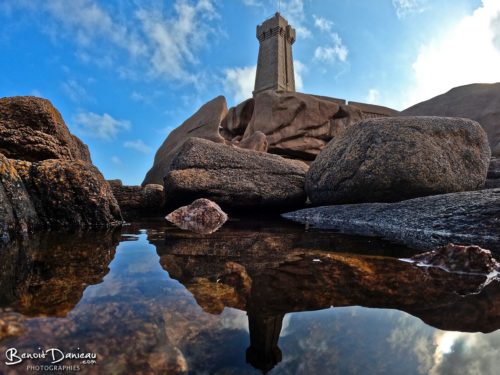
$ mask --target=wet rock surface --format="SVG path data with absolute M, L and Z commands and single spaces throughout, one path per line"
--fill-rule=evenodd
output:
M 60 114 L 50 101 L 41 98 L 29 96 L 0 98 L 0 153 L 11 159 L 17 159 L 31 161 L 40 161 L 48 159 L 80 160 L 91 163 L 90 153 L 87 146 L 80 140 L 70 133 L 63 119 Z
M 474 244 L 496 251 L 500 250 L 500 189 L 490 189 L 478 191 L 447 194 L 413 199 L 396 203 L 372 203 L 318 207 L 301 210 L 282 215 L 283 217 L 319 228 L 330 229 L 350 234 L 381 237 L 406 244 L 411 247 L 427 250 L 436 246 L 445 245 L 450 242 L 466 244 Z
M 448 244 L 435 250 L 413 256 L 411 260 L 427 266 L 439 267 L 450 272 L 488 274 L 500 271 L 500 265 L 492 255 L 490 251 L 477 246 L 465 246 L 452 244 Z
M 212 141 L 218 143 L 225 143 L 224 138 L 220 135 L 219 130 L 221 122 L 227 113 L 227 105 L 226 100 L 223 96 L 219 96 L 199 108 L 197 112 L 178 127 L 172 131 L 157 151 L 155 155 L 153 166 L 148 172 L 141 186 L 149 184 L 163 184 L 163 179 L 169 170 L 172 161 L 185 141 L 191 137 L 195 137 Z
M 165 178 L 164 182 L 166 202 L 169 207 L 175 208 L 182 204 L 187 204 L 198 198 L 206 198 L 218 203 L 224 210 L 239 209 L 255 210 L 265 208 L 271 210 L 282 209 L 288 207 L 301 207 L 305 202 L 304 179 L 307 167 L 304 163 L 285 159 L 279 156 L 237 148 L 232 146 L 219 144 L 202 139 L 190 138 L 184 144 L 171 164 L 170 171 Z
M 166 216 L 166 219 L 173 224 L 182 229 L 202 234 L 209 234 L 216 231 L 227 221 L 228 217 L 217 204 L 207 199 L 201 198 L 196 200 L 188 206 L 184 206 L 177 209 Z
M 391 202 L 423 196 L 463 191 L 476 190 L 484 186 L 490 158 L 490 152 L 486 134 L 478 123 L 471 120 L 433 117 L 398 117 L 363 120 L 329 143 L 311 165 L 306 177 L 306 190 L 309 198 L 314 205 L 372 202 Z

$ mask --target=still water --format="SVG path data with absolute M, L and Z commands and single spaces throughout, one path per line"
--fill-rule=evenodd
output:
M 0 374 L 60 373 L 105 374 L 161 374 L 166 373 L 217 374 L 497 374 L 500 367 L 500 283 L 495 281 L 483 287 L 485 277 L 456 275 L 435 269 L 425 269 L 397 260 L 415 254 L 410 249 L 382 241 L 311 230 L 287 222 L 232 220 L 213 235 L 199 235 L 182 232 L 160 221 L 146 221 L 108 232 L 44 234 L 0 248 Z M 49 353 L 45 358 L 21 358 L 38 354 Z

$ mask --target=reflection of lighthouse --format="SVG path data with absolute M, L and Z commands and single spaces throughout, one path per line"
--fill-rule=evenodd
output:
M 260 44 L 259 49 L 254 95 L 265 90 L 288 91 L 295 92 L 295 86 L 292 47 L 296 37 L 296 32 L 280 14 L 276 13 L 273 17 L 269 18 L 257 27 L 257 38 Z
M 256 368 L 261 370 L 266 373 L 282 360 L 282 352 L 278 346 L 278 342 L 281 331 L 284 314 L 279 314 L 275 315 L 256 312 L 249 309 L 248 314 L 250 337 L 250 346 L 246 352 L 246 361 Z

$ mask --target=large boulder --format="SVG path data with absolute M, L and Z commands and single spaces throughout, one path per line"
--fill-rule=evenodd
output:
M 12 162 L 0 153 L 0 243 L 8 241 L 10 237 L 13 233 L 27 233 L 32 230 L 39 223 L 35 208 L 28 193 L 25 188 L 21 178 L 17 172 Z
M 350 234 L 381 237 L 394 241 L 401 242 L 411 247 L 426 250 L 451 242 L 462 244 L 475 244 L 494 251 L 500 251 L 500 189 L 491 189 L 478 191 L 453 193 L 412 199 L 396 203 L 370 203 L 328 206 L 305 209 L 282 215 L 286 218 L 304 223 L 316 228 L 330 229 Z
M 55 107 L 46 99 L 28 96 L 26 97 L 14 97 L 0 98 L 0 150 L 7 158 L 31 161 L 39 161 L 49 159 L 81 160 L 91 163 L 88 147 L 76 137 L 70 133 L 62 117 Z
M 135 186 L 123 185 L 122 180 L 109 180 L 108 182 L 119 205 L 122 213 L 125 219 L 130 219 L 138 216 L 153 215 L 163 213 L 164 201 L 164 190 L 163 185 L 153 184 L 149 184 L 143 187 L 141 186 Z
M 452 89 L 446 93 L 415 105 L 401 112 L 402 116 L 444 116 L 470 118 L 480 123 L 488 135 L 492 155 L 500 157 L 500 83 L 493 84 L 473 84 L 457 87 Z
M 148 172 L 141 186 L 149 184 L 162 184 L 163 180 L 169 169 L 170 164 L 173 159 L 186 139 L 193 137 L 205 139 L 218 143 L 224 143 L 225 141 L 219 133 L 219 128 L 222 120 L 226 117 L 227 111 L 227 105 L 226 100 L 223 96 L 219 96 L 205 104 L 192 116 L 181 125 L 171 132 L 167 138 L 160 147 L 155 156 L 153 166 Z
M 90 228 L 115 226 L 121 224 L 122 220 L 120 209 L 109 185 L 95 166 L 79 160 L 74 161 L 51 159 L 32 163 L 25 161 L 13 161 L 16 170 L 21 178 L 35 208 L 38 218 L 43 226 L 50 228 L 75 227 L 83 227 Z
M 342 133 L 346 128 L 364 118 L 363 112 L 358 108 L 346 105 L 341 101 L 329 98 L 293 92 L 277 92 L 270 89 L 255 96 L 253 106 L 247 104 L 240 110 L 236 110 L 236 114 L 241 112 L 246 118 L 239 121 L 232 120 L 227 122 L 227 131 L 235 136 L 241 134 L 244 129 L 242 141 L 252 136 L 255 132 L 260 131 L 266 135 L 269 146 L 269 152 L 303 160 L 313 160 L 327 143 L 334 137 Z M 253 108 L 253 114 L 247 126 L 248 111 L 242 110 L 249 107 Z
M 284 208 L 304 205 L 306 198 L 304 188 L 304 178 L 308 167 L 303 162 L 284 159 L 280 156 L 242 149 L 197 138 L 190 138 L 185 142 L 172 162 L 164 182 L 167 205 L 175 207 L 189 203 L 197 198 L 207 198 L 221 205 L 223 209 L 243 208 L 248 209 L 271 208 Z
M 485 183 L 490 157 L 490 150 L 485 132 L 477 122 L 467 119 L 428 117 L 395 117 L 364 120 L 349 128 L 326 147 L 311 165 L 306 178 L 306 191 L 313 204 L 331 204 L 373 202 L 392 202 L 422 196 L 480 189 Z

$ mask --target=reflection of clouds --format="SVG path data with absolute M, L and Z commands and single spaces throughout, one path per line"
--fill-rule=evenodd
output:
M 497 331 L 489 334 L 476 333 L 472 334 L 453 332 L 447 332 L 436 334 L 437 348 L 435 354 L 435 361 L 434 365 L 430 371 L 430 374 L 439 375 L 458 374 L 479 374 L 483 375 L 494 374 L 498 374 L 500 366 L 500 358 L 497 353 L 500 347 L 500 331 Z
M 287 336 L 290 332 L 289 328 L 292 314 L 286 314 L 283 319 L 282 324 L 282 328 L 280 333 L 280 337 L 283 337 Z
M 399 352 L 410 351 L 416 356 L 418 373 L 423 374 L 427 374 L 434 362 L 433 356 L 434 342 L 431 328 L 425 325 L 418 319 L 410 315 L 403 313 L 392 311 L 388 314 L 393 316 L 396 322 L 396 326 L 391 331 L 387 339 L 391 349 Z
M 223 328 L 228 329 L 243 330 L 249 332 L 248 318 L 246 312 L 232 308 L 226 307 L 223 311 L 220 316 L 221 324 Z

